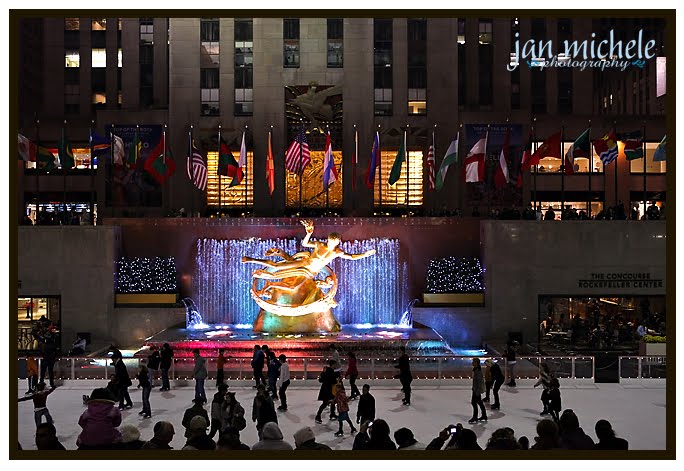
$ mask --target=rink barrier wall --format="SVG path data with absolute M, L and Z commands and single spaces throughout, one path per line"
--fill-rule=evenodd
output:
M 666 378 L 666 356 L 654 355 L 646 356 L 618 356 L 619 383 L 628 383 L 635 380 L 641 380 L 645 379 L 654 380 L 661 380 Z

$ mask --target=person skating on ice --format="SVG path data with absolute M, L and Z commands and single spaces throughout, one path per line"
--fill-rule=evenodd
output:
M 315 418 L 315 423 L 322 423 L 321 414 L 327 406 L 330 406 L 330 420 L 336 419 L 334 399 L 333 387 L 337 382 L 338 375 L 340 374 L 335 372 L 333 368 L 334 364 L 334 360 L 330 359 L 324 368 L 318 379 L 321 384 L 317 400 L 322 401 Z
M 479 358 L 473 358 L 472 363 L 473 367 L 472 380 L 472 393 L 471 404 L 473 408 L 473 417 L 467 422 L 471 424 L 481 421 L 486 422 L 487 418 L 486 409 L 480 395 L 483 393 L 485 388 L 484 379 Z M 478 406 L 482 414 L 478 417 Z
M 370 394 L 370 387 L 368 384 L 364 384 L 362 388 L 362 393 L 359 400 L 358 405 L 356 419 L 356 424 L 361 424 L 367 421 L 372 422 L 375 418 L 375 400 L 374 396 Z
M 356 433 L 356 429 L 351 421 L 349 417 L 349 400 L 346 394 L 345 388 L 341 377 L 338 379 L 335 397 L 335 404 L 337 404 L 339 429 L 335 434 L 335 436 L 344 436 L 343 427 L 343 422 L 347 422 L 350 426 L 352 434 Z
M 278 359 L 281 365 L 280 367 L 280 371 L 277 383 L 278 393 L 280 401 L 280 406 L 276 409 L 283 411 L 287 411 L 287 400 L 286 391 L 290 383 L 290 371 L 286 356 L 283 354 L 281 354 Z
M 402 390 L 404 393 L 404 397 L 402 401 L 402 405 L 410 405 L 411 399 L 411 388 L 412 376 L 410 368 L 410 362 L 404 346 L 400 346 L 400 350 L 401 354 L 398 363 L 399 364 L 394 367 L 399 369 L 399 374 L 394 377 L 399 378 L 402 385 Z

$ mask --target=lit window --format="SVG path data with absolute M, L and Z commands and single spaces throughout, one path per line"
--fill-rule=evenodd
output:
M 389 207 L 393 206 L 397 207 L 406 206 L 407 188 L 407 165 L 406 161 L 402 166 L 399 179 L 394 185 L 390 186 L 388 181 L 393 164 L 398 150 L 381 151 L 381 169 L 377 169 L 375 176 L 374 205 L 377 206 Z M 408 180 L 409 188 L 408 194 L 409 200 L 409 206 L 419 206 L 423 204 L 423 151 L 408 151 L 409 182 Z
M 78 31 L 80 28 L 80 19 L 78 18 L 65 18 L 65 30 L 74 31 Z
M 654 161 L 653 158 L 655 151 L 659 144 L 656 142 L 646 142 L 646 173 L 649 174 L 653 173 L 664 174 L 666 173 L 666 161 Z M 643 174 L 644 166 L 644 159 L 642 158 L 630 160 L 630 172 Z M 623 158 L 622 152 L 617 158 Z
M 302 177 L 302 207 L 311 208 L 326 208 L 326 193 L 323 189 L 323 166 L 325 154 L 324 150 L 310 150 L 311 163 L 305 167 Z M 342 181 L 342 152 L 338 150 L 333 150 L 333 159 L 338 172 L 339 180 L 330 185 L 328 189 L 328 208 L 341 208 L 343 197 L 342 190 L 343 186 Z M 298 175 L 289 171 L 285 171 L 286 199 L 286 206 L 289 208 L 299 208 L 299 201 L 300 179 Z
M 92 94 L 92 103 L 96 105 L 99 105 L 106 104 L 106 94 L 103 92 L 97 92 Z
M 457 40 L 458 44 L 465 44 L 465 19 L 459 19 L 458 22 L 457 29 L 458 27 L 457 34 Z
M 117 57 L 118 67 L 121 68 L 122 66 L 122 50 L 120 47 L 117 52 Z
M 106 29 L 106 18 L 93 18 L 91 24 L 91 29 L 94 31 L 105 31 Z
M 92 68 L 106 68 L 106 49 L 102 48 L 103 49 L 92 49 Z
M 243 169 L 244 175 L 242 182 L 234 187 L 230 187 L 232 177 L 224 176 L 220 176 L 221 192 L 220 203 L 221 207 L 241 207 L 253 205 L 253 152 L 248 151 L 247 156 L 246 169 Z M 218 155 L 217 151 L 207 152 L 207 205 L 219 207 L 219 177 L 217 173 L 218 169 Z M 236 161 L 239 161 L 239 152 L 231 151 Z M 239 144 L 233 144 L 233 148 L 239 148 Z
M 78 68 L 80 65 L 80 55 L 79 51 L 67 51 L 65 54 L 65 67 L 70 68 Z
M 488 44 L 492 43 L 492 20 L 479 20 L 479 44 Z

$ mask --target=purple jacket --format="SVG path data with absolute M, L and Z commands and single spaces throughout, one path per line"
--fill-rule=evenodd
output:
M 87 410 L 80 417 L 78 422 L 83 430 L 78 437 L 77 442 L 77 446 L 83 445 L 90 446 L 108 445 L 113 443 L 121 438 L 121 433 L 116 428 L 121 424 L 122 420 L 121 413 L 114 403 L 109 401 L 92 400 L 88 404 Z

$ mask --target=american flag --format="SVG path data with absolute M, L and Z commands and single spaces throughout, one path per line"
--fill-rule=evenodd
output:
M 428 182 L 429 186 L 428 187 L 430 191 L 435 190 L 435 167 L 434 148 L 434 144 L 430 144 L 428 151 L 427 159 L 428 175 Z
M 187 158 L 186 169 L 188 177 L 199 190 L 203 191 L 206 189 L 207 181 L 207 167 L 203 157 L 199 150 L 196 147 L 193 140 L 190 147 L 190 153 Z
M 285 161 L 287 170 L 296 174 L 301 175 L 304 168 L 311 162 L 309 148 L 303 128 L 301 128 L 292 144 L 288 148 L 285 155 Z M 300 153 L 300 148 L 301 150 L 301 156 Z

